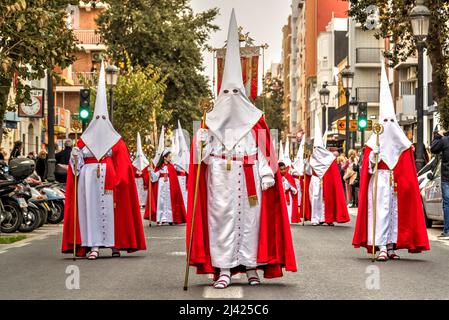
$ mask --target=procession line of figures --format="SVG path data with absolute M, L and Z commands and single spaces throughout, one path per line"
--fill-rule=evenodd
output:
M 226 59 L 221 90 L 212 110 L 206 115 L 202 126 L 194 136 L 189 153 L 164 149 L 164 138 L 160 141 L 153 168 L 143 154 L 139 136 L 136 157 L 132 164 L 126 145 L 109 120 L 107 111 L 104 66 L 101 67 L 93 119 L 72 151 L 68 175 L 62 251 L 93 260 L 99 257 L 99 248 L 111 248 L 113 256 L 119 257 L 122 251 L 132 252 L 146 249 L 137 185 L 149 194 L 140 196 L 145 202 L 145 218 L 162 223 L 186 223 L 186 239 L 187 263 L 196 268 L 197 274 L 214 274 L 214 288 L 221 289 L 230 286 L 232 274 L 243 272 L 247 274 L 249 285 L 260 284 L 258 269 L 267 278 L 283 277 L 283 271 L 298 271 L 290 225 L 308 219 L 314 224 L 346 223 L 350 220 L 335 156 L 325 148 L 318 120 L 315 121 L 314 148 L 309 158 L 304 156 L 304 136 L 298 155 L 293 164 L 288 163 L 281 157 L 279 164 L 271 137 L 262 112 L 247 99 L 242 79 L 237 22 L 233 11 L 229 27 Z M 381 79 L 380 117 L 384 133 L 370 137 L 365 147 L 361 169 L 360 201 L 352 246 L 378 250 L 377 260 L 382 261 L 400 259 L 395 250 L 406 249 L 413 253 L 430 250 L 419 193 L 411 145 L 397 123 L 384 66 Z M 182 130 L 178 130 L 178 138 L 182 139 Z M 202 161 L 193 161 L 197 156 Z

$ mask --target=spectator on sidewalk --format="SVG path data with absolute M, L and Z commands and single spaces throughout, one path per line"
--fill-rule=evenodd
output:
M 439 237 L 439 239 L 449 240 L 449 138 L 448 134 L 443 131 L 434 132 L 434 136 L 433 140 L 431 144 L 431 152 L 434 154 L 441 154 L 442 161 L 441 162 L 441 183 L 443 203 L 444 223 L 444 227 L 443 231 Z
M 10 159 L 9 160 L 16 158 L 20 156 L 21 156 L 22 146 L 22 142 L 19 140 L 14 142 L 14 146 L 12 150 L 10 155 Z
M 72 142 L 70 139 L 66 139 L 64 143 L 64 149 L 56 154 L 55 155 L 56 162 L 55 175 L 56 181 L 60 182 L 61 183 L 66 183 L 67 175 L 67 170 L 69 162 L 72 149 Z

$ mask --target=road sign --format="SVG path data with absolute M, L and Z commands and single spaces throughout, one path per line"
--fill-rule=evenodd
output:
M 349 131 L 352 132 L 356 132 L 358 128 L 358 124 L 357 120 L 350 120 L 349 127 Z M 344 120 L 338 120 L 337 123 L 337 129 L 340 131 L 345 131 L 346 129 L 346 121 Z

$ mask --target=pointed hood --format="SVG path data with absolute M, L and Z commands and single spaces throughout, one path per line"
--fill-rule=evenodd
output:
M 173 162 L 183 169 L 186 173 L 189 169 L 190 159 L 190 151 L 182 128 L 179 119 L 178 121 L 178 129 L 176 130 L 177 136 L 178 146 L 176 155 L 174 155 Z
M 94 113 L 90 124 L 81 136 L 81 138 L 84 142 L 86 146 L 93 154 L 98 161 L 118 142 L 121 137 L 116 131 L 109 119 L 107 104 L 106 91 L 105 75 L 104 62 L 102 62 L 100 72 L 96 97 Z
M 284 150 L 282 140 L 280 140 L 279 145 L 278 162 L 283 162 L 284 160 Z
M 137 134 L 136 147 L 136 156 L 133 162 L 134 167 L 139 171 L 141 172 L 149 165 L 149 161 L 143 152 L 142 147 L 140 133 Z
M 166 127 L 162 126 L 158 144 L 155 156 L 152 161 L 155 166 L 157 165 L 160 159 L 163 155 L 163 153 L 165 149 L 165 128 Z
M 386 69 L 384 64 L 382 61 L 381 74 L 380 101 L 379 118 L 379 123 L 383 125 L 384 131 L 379 138 L 380 143 L 379 154 L 380 159 L 392 170 L 393 170 L 397 163 L 401 154 L 406 150 L 411 147 L 412 144 L 399 125 L 395 113 L 394 106 L 386 73 Z M 376 135 L 373 133 L 366 144 L 372 149 L 376 146 Z
M 291 167 L 292 164 L 290 156 L 290 147 L 289 138 L 287 137 L 284 150 L 284 156 L 283 161 L 286 166 L 287 167 Z
M 313 152 L 310 159 L 310 164 L 317 176 L 321 179 L 323 178 L 328 169 L 331 165 L 335 159 L 333 153 L 326 149 L 324 144 L 323 137 L 320 126 L 318 117 L 316 114 L 315 119 L 315 124 L 314 143 Z
M 293 168 L 297 171 L 300 176 L 303 176 L 304 174 L 304 156 L 305 144 L 306 136 L 307 135 L 303 134 L 297 154 L 295 160 L 293 164 Z
M 240 49 L 238 28 L 234 10 L 233 9 L 231 16 L 229 27 L 224 70 L 221 89 L 212 111 L 207 114 L 206 119 L 206 124 L 209 129 L 225 147 L 229 151 L 247 134 L 259 120 L 263 113 L 253 105 L 246 95 L 242 77 L 242 73 L 240 57 Z

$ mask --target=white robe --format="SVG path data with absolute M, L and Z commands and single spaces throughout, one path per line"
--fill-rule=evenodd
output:
M 309 190 L 310 194 L 311 210 L 311 223 L 321 223 L 325 221 L 324 201 L 323 194 L 323 189 L 321 183 L 321 179 L 314 175 L 312 175 Z
M 97 177 L 97 172 L 98 164 L 84 164 L 84 158 L 89 157 L 94 157 L 87 147 L 83 147 L 81 150 L 83 158 L 78 160 L 78 212 L 78 216 L 82 245 L 84 247 L 113 247 L 115 243 L 114 232 L 114 205 L 113 194 L 111 191 L 105 192 L 105 182 L 106 164 L 99 164 L 100 168 L 100 177 Z M 111 156 L 113 151 L 109 150 L 106 156 Z M 75 164 L 70 162 L 73 170 Z
M 168 169 L 166 165 L 162 169 L 156 172 L 151 172 L 151 178 L 152 182 L 158 181 L 157 205 L 156 220 L 157 222 L 166 223 L 173 223 L 173 217 L 171 201 L 170 186 L 170 182 L 169 177 L 165 178 L 160 178 L 161 173 L 168 174 Z
M 390 182 L 390 170 L 379 170 L 378 173 L 377 204 L 376 213 L 376 229 L 375 233 L 376 237 L 375 242 L 375 246 L 384 246 L 388 244 L 397 243 L 398 233 L 398 206 L 397 195 L 394 191 L 394 177 L 392 174 Z M 373 213 L 374 181 L 374 175 L 372 175 L 369 183 L 368 196 L 368 245 L 372 245 Z
M 178 179 L 180 186 L 183 198 L 184 204 L 184 206 L 187 210 L 187 201 L 188 197 L 187 192 L 187 176 L 178 176 Z M 175 164 L 175 168 L 180 171 L 183 170 L 176 165 Z
M 289 222 L 292 223 L 292 208 L 293 206 L 292 191 L 290 191 L 290 201 L 291 202 L 287 203 L 288 214 Z M 297 190 L 295 185 L 293 187 L 285 177 L 282 178 L 283 182 L 283 186 L 285 191 L 287 191 L 293 189 Z
M 144 187 L 144 182 L 142 177 L 136 177 L 135 179 L 138 193 L 139 203 L 141 207 L 144 207 L 146 204 L 147 196 L 147 192 Z
M 259 150 L 251 131 L 232 149 L 232 154 L 237 157 L 257 155 L 259 160 L 255 160 L 253 168 L 258 204 L 251 207 L 248 200 L 244 171 L 241 159 L 231 161 L 231 170 L 227 170 L 227 160 L 220 157 L 225 153 L 224 146 L 211 134 L 205 150 L 207 156 L 203 159 L 208 166 L 206 174 L 207 180 L 207 192 L 209 240 L 212 265 L 218 268 L 231 268 L 241 265 L 248 267 L 257 267 L 257 259 L 262 191 L 261 188 L 261 177 L 269 176 L 275 177 L 263 153 Z

